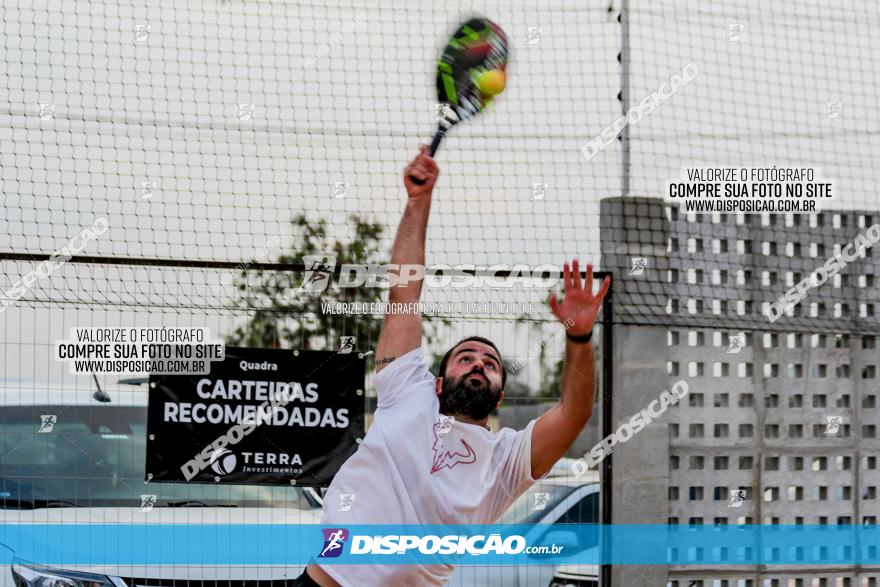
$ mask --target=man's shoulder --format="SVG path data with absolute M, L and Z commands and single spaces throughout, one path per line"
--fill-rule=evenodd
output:
M 534 426 L 534 419 L 526 423 L 526 425 L 519 429 L 515 429 L 510 427 L 502 427 L 492 434 L 492 442 L 495 447 L 495 452 L 500 455 L 509 453 L 513 447 L 524 442 L 530 443 L 531 439 L 531 431 Z
M 375 375 L 373 382 L 378 399 L 378 409 L 385 409 L 398 406 L 406 406 L 410 409 L 416 405 L 423 406 L 430 402 L 435 395 L 433 391 L 436 378 L 430 373 L 424 360 L 422 347 L 418 347 L 396 358 Z
M 378 385 L 389 383 L 393 381 L 421 379 L 429 376 L 433 378 L 425 360 L 425 354 L 423 348 L 419 346 L 398 356 L 385 357 L 379 360 L 382 362 L 382 368 L 378 370 L 374 378 L 374 382 Z
M 534 418 L 525 423 L 521 428 L 514 428 L 507 426 L 502 426 L 491 434 L 497 439 L 504 438 L 508 438 L 512 435 L 522 434 L 533 427 L 537 419 L 538 418 Z

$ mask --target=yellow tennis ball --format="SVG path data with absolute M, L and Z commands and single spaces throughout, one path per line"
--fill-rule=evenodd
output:
M 501 93 L 505 89 L 506 81 L 506 76 L 504 70 L 494 69 L 483 72 L 477 77 L 476 84 L 479 91 L 486 96 L 494 96 Z

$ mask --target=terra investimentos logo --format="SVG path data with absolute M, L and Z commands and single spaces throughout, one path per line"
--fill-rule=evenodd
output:
M 216 474 L 221 476 L 226 475 L 234 471 L 237 464 L 237 459 L 236 455 L 226 448 L 222 448 L 213 452 L 210 461 L 211 468 Z

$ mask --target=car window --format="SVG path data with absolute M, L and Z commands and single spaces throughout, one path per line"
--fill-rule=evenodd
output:
M 599 524 L 599 511 L 598 492 L 594 492 L 585 496 L 585 497 L 576 503 L 566 512 L 560 517 L 557 523 L 564 524 Z
M 521 495 L 505 512 L 499 519 L 497 523 L 502 524 L 530 524 L 537 523 L 547 512 L 551 510 L 576 489 L 575 486 L 546 483 L 538 482 Z
M 550 528 L 564 529 L 566 524 L 599 524 L 599 492 L 591 492 L 575 503 L 565 512 L 560 517 Z M 598 541 L 598 534 L 589 532 L 579 532 L 579 538 L 576 545 L 572 547 L 575 552 L 580 552 L 586 549 L 597 545 Z
M 7 406 L 0 411 L 0 507 L 22 507 L 23 502 L 57 501 L 79 506 L 129 506 L 141 503 L 141 495 L 156 494 L 156 506 L 161 507 L 169 503 L 196 502 L 207 505 L 247 507 L 278 507 L 308 510 L 321 507 L 313 499 L 309 499 L 300 488 L 275 486 L 256 486 L 225 484 L 145 483 L 146 431 L 147 407 L 110 406 Z M 41 415 L 57 415 L 50 432 L 40 432 Z

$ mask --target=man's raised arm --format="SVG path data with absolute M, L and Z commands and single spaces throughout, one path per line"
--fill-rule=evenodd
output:
M 566 327 L 566 351 L 562 381 L 561 401 L 537 419 L 532 432 L 531 447 L 531 466 L 532 478 L 539 478 L 549 471 L 570 447 L 591 416 L 595 397 L 595 356 L 592 342 L 576 342 L 591 333 L 604 297 L 610 285 L 610 276 L 606 278 L 595 296 L 592 292 L 592 266 L 588 265 L 585 279 L 582 287 L 578 261 L 574 259 L 570 270 L 568 264 L 564 264 L 564 276 L 565 292 L 562 304 L 558 303 L 555 294 L 550 298 L 549 303 L 554 314 Z
M 406 206 L 398 228 L 392 251 L 390 263 L 398 268 L 389 270 L 396 277 L 388 276 L 393 281 L 402 284 L 390 286 L 388 302 L 392 304 L 408 304 L 401 313 L 386 312 L 379 337 L 376 358 L 376 373 L 398 357 L 420 346 L 423 332 L 422 319 L 417 307 L 420 297 L 424 275 L 426 233 L 433 188 L 439 173 L 436 163 L 428 154 L 428 146 L 422 145 L 420 154 L 404 169 L 404 182 L 408 195 Z M 412 178 L 418 179 L 420 183 L 414 182 Z

